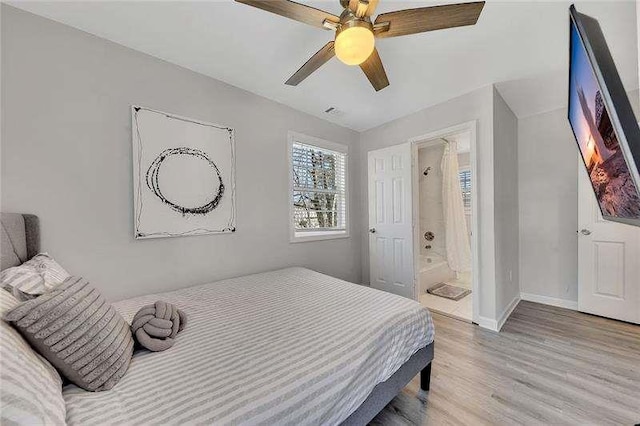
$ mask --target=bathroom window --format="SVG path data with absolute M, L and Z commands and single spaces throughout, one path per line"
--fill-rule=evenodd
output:
M 297 242 L 348 237 L 347 199 L 347 146 L 291 132 L 289 136 L 290 181 L 290 210 L 291 214 L 290 233 L 291 242 Z
M 464 206 L 468 212 L 471 208 L 471 169 L 459 170 L 459 178 L 461 187 Z

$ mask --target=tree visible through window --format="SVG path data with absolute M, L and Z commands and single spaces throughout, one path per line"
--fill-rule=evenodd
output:
M 335 231 L 346 230 L 345 163 L 346 158 L 345 154 L 306 144 L 295 142 L 291 146 L 293 225 L 296 234 L 308 231 Z
M 459 177 L 462 193 L 463 201 L 465 209 L 471 209 L 471 170 L 460 170 L 459 173 Z

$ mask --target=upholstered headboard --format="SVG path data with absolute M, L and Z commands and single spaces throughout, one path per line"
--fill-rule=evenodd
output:
M 0 270 L 19 265 L 39 253 L 40 249 L 40 233 L 39 220 L 37 216 L 28 214 L 6 213 L 0 213 L 1 232 L 0 261 Z

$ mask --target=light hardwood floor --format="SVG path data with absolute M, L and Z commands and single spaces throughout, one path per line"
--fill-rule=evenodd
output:
M 496 333 L 441 315 L 433 314 L 436 331 L 431 387 L 425 403 L 418 398 L 419 380 L 418 376 L 372 421 L 373 425 L 529 424 L 533 425 L 590 424 L 640 424 L 640 326 L 619 322 L 564 309 L 523 301 L 518 306 L 500 332 Z

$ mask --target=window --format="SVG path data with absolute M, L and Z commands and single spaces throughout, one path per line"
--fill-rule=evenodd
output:
M 347 210 L 347 147 L 342 145 L 290 132 L 289 138 L 290 180 L 291 241 L 295 242 L 344 237 L 348 237 Z
M 464 170 L 459 170 L 459 178 L 461 187 L 464 206 L 466 211 L 471 209 L 471 171 L 468 169 Z

